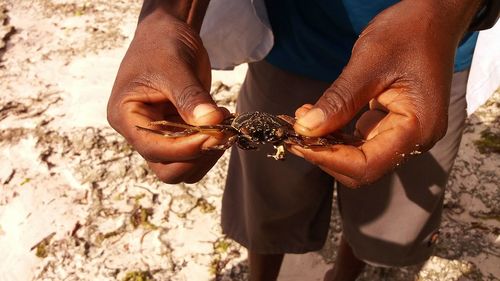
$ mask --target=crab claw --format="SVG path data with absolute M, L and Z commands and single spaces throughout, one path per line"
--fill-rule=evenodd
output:
M 275 150 L 275 154 L 268 154 L 267 157 L 273 158 L 276 160 L 284 160 L 286 155 L 285 154 L 285 148 L 283 144 L 279 145 L 274 145 Z

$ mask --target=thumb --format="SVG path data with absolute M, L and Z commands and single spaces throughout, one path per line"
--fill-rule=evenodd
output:
M 194 73 L 187 67 L 178 67 L 175 76 L 170 79 L 169 88 L 167 92 L 169 100 L 171 101 L 184 121 L 189 124 L 194 125 L 208 125 L 221 123 L 226 113 L 216 105 L 209 92 L 210 88 L 210 83 L 203 83 L 208 85 L 204 87 Z
M 305 114 L 299 118 L 295 124 L 294 128 L 299 134 L 307 136 L 323 136 L 328 134 L 341 128 L 349 122 L 356 114 L 360 110 L 380 91 L 383 89 L 379 80 L 373 72 L 366 69 L 366 66 L 360 67 L 360 64 L 356 64 L 351 61 L 346 67 L 338 78 L 324 93 L 312 108 Z

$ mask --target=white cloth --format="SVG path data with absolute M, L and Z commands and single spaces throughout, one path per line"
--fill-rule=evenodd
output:
M 473 58 L 472 64 L 467 87 L 467 93 L 466 97 L 467 101 L 467 113 L 470 115 L 480 106 L 485 103 L 488 98 L 500 87 L 500 20 L 493 28 L 486 30 L 480 32 Z
M 208 52 L 211 63 L 213 69 L 225 70 L 232 69 L 236 66 L 243 63 L 262 60 L 269 52 L 273 45 L 274 39 L 268 19 L 264 1 L 262 0 L 211 0 L 204 19 L 200 34 L 202 38 L 204 45 Z
M 210 58 L 212 68 L 223 70 L 232 69 L 239 64 L 262 60 L 272 48 L 274 39 L 267 15 L 264 0 L 211 0 L 201 30 L 201 36 Z M 471 114 L 489 98 L 500 85 L 500 21 L 491 29 L 480 32 L 477 46 L 474 55 L 467 90 L 467 113 Z

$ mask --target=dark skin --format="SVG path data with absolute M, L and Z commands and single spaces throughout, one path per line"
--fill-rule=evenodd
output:
M 208 56 L 198 35 L 202 19 L 209 1 L 174 1 L 145 1 L 134 38 L 120 66 L 108 105 L 108 120 L 112 127 L 125 137 L 130 144 L 146 159 L 149 166 L 162 181 L 173 184 L 183 182 L 192 183 L 198 181 L 211 169 L 223 152 L 202 153 L 202 148 L 212 146 L 223 142 L 217 136 L 197 135 L 177 139 L 167 138 L 136 129 L 135 125 L 147 126 L 150 121 L 160 120 L 183 121 L 192 125 L 207 125 L 220 123 L 229 113 L 226 109 L 219 108 L 211 98 L 209 92 L 211 81 L 211 70 Z
M 362 115 L 356 125 L 357 133 L 367 140 L 361 147 L 338 145 L 329 150 L 315 151 L 294 146 L 290 150 L 294 153 L 317 165 L 344 184 L 351 187 L 358 187 L 375 181 L 394 168 L 415 151 L 426 152 L 445 135 L 447 127 L 447 112 L 455 51 L 475 12 L 481 4 L 480 0 L 468 1 L 401 1 L 377 15 L 361 34 L 352 51 L 352 57 L 340 76 L 318 101 L 315 105 L 304 105 L 296 111 L 298 120 L 294 128 L 298 133 L 309 136 L 320 136 L 343 127 L 365 106 L 369 104 L 370 109 Z
M 375 181 L 399 164 L 414 151 L 424 152 L 431 148 L 446 133 L 447 113 L 455 50 L 482 0 L 404 0 L 380 13 L 369 25 L 358 39 L 353 49 L 351 58 L 341 75 L 315 104 L 301 106 L 296 112 L 298 120 L 294 128 L 298 133 L 309 136 L 322 136 L 341 128 L 346 124 L 368 103 L 370 108 L 356 123 L 357 133 L 368 140 L 359 147 L 339 144 L 327 150 L 304 149 L 296 146 L 288 147 L 291 152 L 315 164 L 347 186 L 356 187 Z M 197 182 L 205 175 L 221 156 L 222 152 L 203 153 L 202 148 L 224 143 L 223 136 L 201 134 L 178 138 L 167 138 L 136 129 L 135 125 L 146 126 L 151 121 L 162 120 L 181 121 L 193 125 L 219 124 L 229 114 L 226 109 L 218 107 L 209 95 L 211 76 L 209 58 L 198 35 L 209 0 L 161 1 L 145 0 L 134 38 L 120 66 L 108 105 L 108 121 L 144 157 L 155 174 L 166 183 Z M 250 252 L 251 280 L 275 280 L 283 255 L 261 255 Z M 345 243 L 347 254 L 336 259 L 356 267 L 362 265 Z M 337 269 L 324 280 L 353 280 L 360 271 L 345 275 Z

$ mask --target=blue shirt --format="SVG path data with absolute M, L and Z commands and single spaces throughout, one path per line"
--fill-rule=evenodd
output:
M 330 82 L 336 79 L 350 58 L 352 47 L 359 35 L 372 18 L 386 8 L 398 2 L 398 0 L 269 0 L 266 3 L 269 18 L 275 38 L 274 46 L 266 58 L 268 62 L 283 69 L 319 80 Z M 470 67 L 473 53 L 478 33 L 467 33 L 461 42 L 455 57 L 455 71 L 465 70 Z

